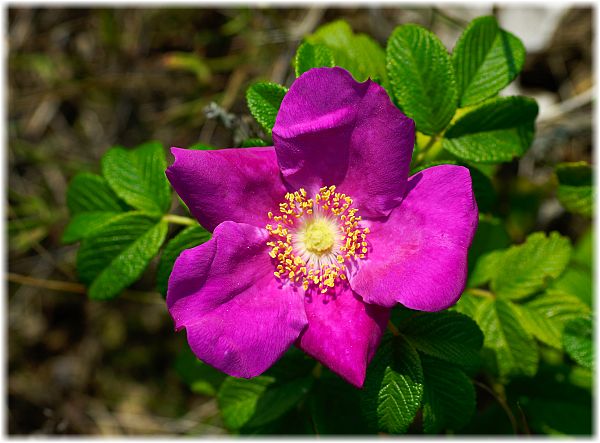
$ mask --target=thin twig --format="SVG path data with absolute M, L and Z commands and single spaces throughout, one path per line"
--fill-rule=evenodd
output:
M 86 294 L 86 289 L 84 285 L 78 283 L 52 280 L 39 279 L 29 276 L 12 273 L 7 273 L 7 280 L 15 283 L 47 289 L 80 294 Z
M 87 290 L 85 286 L 79 283 L 53 280 L 40 279 L 24 275 L 13 273 L 7 273 L 7 280 L 14 283 L 46 289 L 69 293 L 80 294 L 86 294 Z M 122 292 L 120 298 L 133 301 L 159 305 L 165 305 L 160 293 L 129 290 Z
M 519 402 L 517 402 L 517 406 L 521 415 L 521 418 L 523 425 L 524 432 L 528 435 L 531 435 L 531 431 L 530 430 L 527 422 L 527 418 Z
M 489 387 L 483 383 L 477 380 L 473 380 L 474 384 L 475 384 L 487 392 L 492 395 L 504 410 L 506 413 L 511 423 L 512 428 L 515 435 L 519 434 L 518 427 L 516 419 L 510 408 L 504 399 L 502 398 L 494 391 Z
M 595 96 L 594 91 L 596 90 L 592 87 L 583 92 L 568 99 L 558 104 L 548 107 L 540 116 L 537 120 L 536 124 L 548 124 L 569 114 L 591 103 Z

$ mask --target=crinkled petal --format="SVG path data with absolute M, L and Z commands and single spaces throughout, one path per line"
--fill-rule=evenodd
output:
M 279 163 L 285 180 L 294 188 L 303 187 L 313 193 L 322 186 L 337 185 L 339 191 L 351 195 L 362 216 L 375 217 L 386 215 L 400 203 L 405 190 L 414 143 L 414 123 L 393 105 L 384 89 L 371 80 L 361 83 L 356 82 L 348 72 L 340 68 L 314 68 L 305 73 L 294 82 L 282 102 L 273 131 L 273 137 Z
M 267 213 L 277 207 L 284 197 L 286 190 L 282 181 L 273 147 L 212 150 L 192 150 L 172 148 L 171 152 L 175 157 L 175 161 L 166 171 L 167 176 L 176 191 L 186 204 L 196 219 L 207 229 L 211 231 L 220 223 L 227 220 L 263 227 L 268 223 Z
M 211 240 L 197 247 L 186 250 L 176 260 L 169 282 L 167 304 L 177 330 L 185 327 L 189 345 L 199 359 L 230 375 L 247 378 L 259 375 L 271 366 L 295 341 L 307 323 L 303 302 L 303 293 L 288 287 L 281 287 L 273 275 L 273 269 L 266 244 L 268 232 L 250 225 L 225 222 L 217 227 Z
M 363 384 L 368 364 L 374 356 L 389 319 L 389 309 L 367 304 L 346 285 L 338 285 L 335 289 L 334 296 L 317 293 L 305 299 L 305 307 L 308 320 L 308 326 L 301 336 L 297 345 L 305 352 L 318 360 L 352 384 L 360 388 Z
M 467 272 L 467 253 L 477 227 L 478 212 L 472 189 L 471 177 L 467 168 L 451 165 L 441 165 L 424 170 L 410 177 L 407 194 L 400 206 L 395 209 L 385 222 L 370 222 L 371 232 L 368 237 L 369 251 L 366 259 L 360 262 L 357 272 L 349 278 L 354 291 L 360 294 L 366 302 L 390 307 L 399 302 L 408 308 L 427 311 L 437 311 L 450 307 L 458 300 L 464 288 Z

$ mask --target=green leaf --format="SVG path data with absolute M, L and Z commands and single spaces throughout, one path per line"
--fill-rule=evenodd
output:
M 258 123 L 265 129 L 270 136 L 282 101 L 288 89 L 278 84 L 270 82 L 260 82 L 252 85 L 246 92 L 246 98 L 249 110 Z
M 591 319 L 589 318 L 580 318 L 569 321 L 565 326 L 563 334 L 563 339 L 564 349 L 574 361 L 591 370 L 594 362 L 592 337 L 593 331 Z
M 261 376 L 250 379 L 227 377 L 219 390 L 218 401 L 224 422 L 229 429 L 235 430 L 247 426 L 252 427 L 259 426 L 279 418 L 294 407 L 309 391 L 313 379 L 308 377 L 292 380 L 282 384 L 277 383 L 275 377 L 265 376 Z
M 419 407 L 423 393 L 423 375 L 419 355 L 411 345 L 400 337 L 393 337 L 385 336 L 375 357 L 368 368 L 363 390 L 361 405 L 366 418 L 370 425 L 380 431 L 391 433 L 405 433 L 412 422 Z
M 166 222 L 159 221 L 155 218 L 141 213 L 133 212 L 128 212 L 113 219 L 90 237 L 83 240 L 77 256 L 77 269 L 80 279 L 89 286 L 88 294 L 90 298 L 100 300 L 114 298 L 125 288 L 135 281 L 143 272 L 152 258 L 156 255 L 165 238 L 168 226 Z
M 485 255 L 480 256 L 468 278 L 468 287 L 477 287 L 482 286 L 487 283 L 499 272 L 499 268 L 501 261 L 505 254 L 505 250 L 495 250 L 484 254 Z
M 593 295 L 593 278 L 589 269 L 573 264 L 566 269 L 560 276 L 558 279 L 554 280 L 548 289 L 548 292 L 554 292 L 574 295 L 589 306 L 591 306 Z
M 532 376 L 536 373 L 538 364 L 538 351 L 535 341 L 523 328 L 518 319 L 518 315 L 512 303 L 501 300 L 486 300 L 482 301 L 477 313 L 477 321 L 484 335 L 484 347 L 494 351 L 499 375 L 503 377 L 514 375 L 521 375 Z
M 464 314 L 473 319 L 477 319 L 477 311 L 481 306 L 485 298 L 472 295 L 469 291 L 465 291 L 459 300 L 450 310 Z
M 470 369 L 475 368 L 479 365 L 479 352 L 483 342 L 483 335 L 475 322 L 465 315 L 455 312 L 444 311 L 433 313 L 419 313 L 405 320 L 398 325 L 400 332 L 416 349 L 426 354 Z
M 421 356 L 424 378 L 423 411 L 423 428 L 426 433 L 435 434 L 446 429 L 459 430 L 469 422 L 475 410 L 476 400 L 474 387 L 470 379 L 458 368 L 430 356 Z
M 199 245 L 207 241 L 211 238 L 211 234 L 200 226 L 191 226 L 181 231 L 169 241 L 162 252 L 159 264 L 157 270 L 157 287 L 162 294 L 166 296 L 168 281 L 175 261 L 182 251 Z
M 75 215 L 88 212 L 104 212 L 117 213 L 122 212 L 128 209 L 127 205 L 119 199 L 109 186 L 106 180 L 102 177 L 98 175 L 89 173 L 78 173 L 69 184 L 66 198 L 68 207 L 71 215 Z
M 537 103 L 533 99 L 517 96 L 490 99 L 477 107 L 471 109 L 452 123 L 445 133 L 443 143 L 444 149 L 465 160 L 476 162 L 503 162 L 512 160 L 516 156 L 522 156 L 533 142 L 534 124 L 538 111 Z
M 385 53 L 376 41 L 364 34 L 354 34 L 348 23 L 342 20 L 338 20 L 319 27 L 313 34 L 306 37 L 307 42 L 314 45 L 324 45 L 331 51 L 335 65 L 343 68 L 349 71 L 357 81 L 364 81 L 369 78 L 380 81 L 385 87 L 387 83 Z
M 175 364 L 175 369 L 183 380 L 190 388 L 194 393 L 211 396 L 216 396 L 221 385 L 227 376 L 223 373 L 197 359 L 193 353 L 186 347 L 177 357 Z
M 548 237 L 542 232 L 538 232 L 529 236 L 524 244 L 510 247 L 503 255 L 497 267 L 496 272 L 491 281 L 491 289 L 500 297 L 511 299 L 519 299 L 527 296 L 545 287 L 548 278 L 557 278 L 564 270 L 569 262 L 571 253 L 571 246 L 569 240 L 555 232 L 550 233 Z
M 91 235 L 113 218 L 128 209 L 127 205 L 119 199 L 109 186 L 107 182 L 103 177 L 89 173 L 79 173 L 72 180 L 67 191 L 67 205 L 72 217 L 63 234 L 62 243 L 70 243 L 78 241 Z
M 320 44 L 312 44 L 308 42 L 305 42 L 301 44 L 296 53 L 295 60 L 295 69 L 296 77 L 298 77 L 305 72 L 313 68 L 320 67 L 334 67 L 334 60 L 333 55 L 326 45 Z
M 525 60 L 525 48 L 519 39 L 513 35 L 499 28 L 496 18 L 490 16 L 476 18 L 467 27 L 457 42 L 453 52 L 452 59 L 455 70 L 460 102 L 461 107 L 472 105 L 496 94 L 515 79 L 522 68 Z
M 111 220 L 122 213 L 120 212 L 83 212 L 75 215 L 69 222 L 63 234 L 62 239 L 62 243 L 71 243 L 81 240 L 94 234 L 97 230 L 101 228 Z
M 406 115 L 414 120 L 418 130 L 428 135 L 434 135 L 444 130 L 452 118 L 456 110 L 457 96 L 456 84 L 449 54 L 441 42 L 433 33 L 418 25 L 408 24 L 396 28 L 389 39 L 387 46 L 387 66 L 393 97 Z
M 576 244 L 572 257 L 574 264 L 587 268 L 591 271 L 593 258 L 594 234 L 593 229 L 589 229 L 581 235 Z
M 275 378 L 266 376 L 261 376 L 250 379 L 243 379 L 231 377 L 227 377 L 223 383 L 219 391 L 218 396 L 219 407 L 224 421 L 227 427 L 231 429 L 238 429 L 248 422 L 254 413 L 259 399 L 265 392 L 269 386 L 275 384 Z
M 557 194 L 558 199 L 563 206 L 569 211 L 591 217 L 593 210 L 593 194 L 592 183 L 593 173 L 590 165 L 584 162 L 576 162 L 572 163 L 562 163 L 556 166 L 556 173 L 559 183 Z
M 588 306 L 575 296 L 571 295 L 556 293 L 547 293 L 536 297 L 531 301 L 517 307 L 517 309 L 521 323 L 525 329 L 539 340 L 548 345 L 558 349 L 562 349 L 562 335 L 565 324 L 572 319 L 584 317 L 589 314 L 590 310 Z
M 309 392 L 314 381 L 314 378 L 309 376 L 288 381 L 269 388 L 257 403 L 256 411 L 251 418 L 246 424 L 247 427 L 256 427 L 270 422 L 278 418 L 296 406 Z
M 132 150 L 116 147 L 109 150 L 102 159 L 102 173 L 115 193 L 132 207 L 148 213 L 159 214 L 165 213 L 169 209 L 171 202 L 171 190 L 165 175 L 165 171 L 167 166 L 164 152 L 161 142 L 148 142 Z

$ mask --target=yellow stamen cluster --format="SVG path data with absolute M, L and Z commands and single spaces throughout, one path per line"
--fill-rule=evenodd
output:
M 278 262 L 274 274 L 279 279 L 300 283 L 305 291 L 310 287 L 316 287 L 322 294 L 334 287 L 337 281 L 346 279 L 347 265 L 351 261 L 365 258 L 368 246 L 366 239 L 369 229 L 360 227 L 361 217 L 356 215 L 357 209 L 351 207 L 353 200 L 344 194 L 335 191 L 336 187 L 322 187 L 313 198 L 308 198 L 306 191 L 302 188 L 295 192 L 285 194 L 285 201 L 279 205 L 279 214 L 268 213 L 268 218 L 274 222 L 265 226 L 271 236 L 268 244 L 271 248 L 269 255 Z

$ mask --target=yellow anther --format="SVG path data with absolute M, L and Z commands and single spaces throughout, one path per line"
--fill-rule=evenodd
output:
M 347 280 L 347 261 L 364 258 L 368 248 L 365 239 L 370 229 L 360 227 L 361 217 L 356 215 L 357 209 L 350 207 L 353 202 L 349 196 L 336 192 L 336 186 L 321 187 L 314 198 L 307 198 L 307 193 L 304 187 L 293 193 L 285 193 L 284 202 L 279 204 L 278 216 L 268 211 L 268 219 L 274 221 L 265 226 L 271 238 L 266 244 L 271 248 L 269 252 L 270 257 L 277 261 L 274 275 L 279 279 L 287 279 L 292 282 L 299 282 L 304 290 L 308 290 L 312 285 L 323 294 L 334 287 L 338 280 Z

